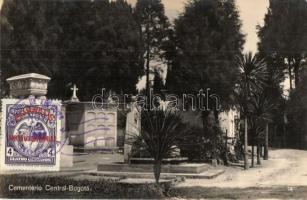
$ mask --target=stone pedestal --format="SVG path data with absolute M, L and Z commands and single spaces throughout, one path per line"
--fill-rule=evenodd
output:
M 45 96 L 47 93 L 48 83 L 50 80 L 50 78 L 46 76 L 40 74 L 32 73 L 28 73 L 30 74 L 25 74 L 12 77 L 7 79 L 7 81 L 10 87 L 10 96 L 13 97 L 18 98 L 22 97 L 26 98 L 31 95 L 39 98 L 40 97 Z
M 64 168 L 73 167 L 73 145 L 69 145 L 69 136 L 66 130 L 66 107 L 64 104 L 61 109 L 62 114 L 61 125 L 62 129 L 61 130 L 61 149 L 59 153 L 61 154 L 60 161 L 60 168 Z
M 73 166 L 73 145 L 69 145 L 65 144 L 62 148 L 61 151 L 61 155 L 60 168 L 74 167 Z

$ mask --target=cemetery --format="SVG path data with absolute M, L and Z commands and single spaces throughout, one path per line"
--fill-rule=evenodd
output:
M 40 112 L 48 118 L 56 120 L 57 126 L 53 143 L 55 154 L 50 157 L 56 159 L 56 164 L 48 164 L 44 167 L 40 164 L 20 164 L 16 160 L 25 160 L 33 158 L 27 154 L 21 158 L 16 156 L 20 151 L 20 143 L 13 147 L 14 151 L 13 155 L 7 155 L 11 149 L 7 146 L 9 142 L 20 141 L 22 146 L 27 144 L 26 148 L 33 149 L 33 143 L 40 142 L 33 152 L 39 147 L 54 138 L 48 135 L 37 139 L 33 136 L 7 135 L 12 133 L 6 133 L 1 127 L 1 151 L 6 153 L 1 154 L 1 175 L 0 182 L 5 183 L 9 181 L 9 191 L 2 186 L 0 192 L 14 198 L 15 193 L 10 192 L 19 188 L 21 193 L 27 197 L 37 196 L 42 197 L 50 192 L 57 197 L 63 198 L 67 195 L 72 195 L 76 197 L 83 195 L 94 197 L 115 198 L 158 198 L 172 194 L 172 188 L 182 185 L 188 180 L 213 180 L 224 174 L 227 169 L 223 165 L 243 167 L 243 163 L 230 158 L 236 155 L 234 151 L 237 127 L 238 113 L 234 110 L 220 114 L 219 119 L 221 123 L 220 128 L 226 130 L 225 148 L 227 149 L 226 160 L 205 160 L 201 162 L 191 159 L 191 155 L 183 154 L 186 149 L 175 146 L 171 154 L 162 158 L 158 177 L 159 185 L 157 187 L 156 160 L 147 153 L 142 145 L 135 144 L 142 130 L 142 117 L 133 100 L 129 106 L 129 110 L 125 116 L 123 125 L 117 125 L 121 119 L 117 115 L 121 115 L 120 111 L 111 106 L 105 109 L 98 109 L 90 102 L 79 101 L 76 84 L 71 88 L 72 92 L 71 98 L 56 105 L 60 110 L 54 111 L 47 109 L 53 106 L 52 102 L 60 102 L 60 101 L 47 98 L 48 84 L 51 78 L 35 73 L 31 73 L 12 77 L 7 79 L 10 86 L 10 97 L 2 100 L 2 112 L 13 109 L 14 113 L 18 113 L 16 120 L 23 117 L 28 116 L 30 121 L 34 119 L 38 122 L 44 118 L 38 118 L 30 112 L 38 113 Z M 183 114 L 185 123 L 200 124 L 195 113 L 188 112 Z M 2 127 L 6 127 L 6 123 L 10 123 L 8 116 L 2 114 Z M 14 182 L 20 178 L 24 180 L 22 185 L 30 185 L 28 188 L 21 189 L 26 186 L 18 186 L 19 182 Z M 39 158 L 41 163 L 45 163 L 50 156 Z M 37 189 L 33 189 L 35 184 L 41 186 Z M 177 192 L 185 191 L 179 187 Z M 12 105 L 5 102 L 16 102 Z M 45 147 L 48 153 L 50 147 Z M 27 108 L 26 105 L 35 107 Z M 19 107 L 24 110 L 19 112 Z M 183 128 L 178 128 L 184 133 Z M 181 133 L 175 132 L 181 137 Z M 33 139 L 24 140 L 28 137 Z M 10 158 L 10 163 L 6 162 Z M 29 105 L 25 102 L 30 101 Z M 146 117 L 143 123 L 146 123 Z M 61 192 L 65 192 L 64 196 Z
M 72 0 L 0 0 L 0 198 L 14 198 L 47 199 L 51 198 L 110 199 L 263 199 L 271 198 L 294 199 L 305 199 L 307 195 L 307 105 L 307 33 L 307 0 L 201 0 Z
M 67 170 L 71 169 L 78 170 L 78 163 L 84 163 L 84 166 L 94 170 L 86 172 L 89 174 L 94 174 L 102 176 L 115 176 L 136 177 L 140 178 L 145 177 L 153 177 L 152 170 L 153 159 L 149 157 L 132 157 L 132 145 L 127 142 L 134 135 L 139 135 L 141 128 L 141 120 L 139 112 L 135 106 L 131 105 L 131 111 L 127 113 L 125 130 L 121 127 L 117 126 L 117 110 L 111 108 L 100 110 L 93 108 L 92 102 L 79 102 L 77 95 L 77 89 L 75 85 L 72 89 L 72 96 L 70 100 L 64 101 L 61 105 L 61 111 L 58 115 L 59 123 L 60 128 L 57 135 L 60 139 L 57 143 L 57 149 L 60 159 L 60 168 L 55 171 Z M 47 100 L 46 96 L 48 88 L 48 82 L 50 78 L 39 74 L 31 73 L 9 78 L 7 81 L 10 85 L 10 97 L 17 99 L 26 99 Z M 213 178 L 224 172 L 221 170 L 212 170 L 209 164 L 197 164 L 189 163 L 188 158 L 184 157 L 180 157 L 180 152 L 175 155 L 175 157 L 163 158 L 162 177 L 182 177 Z M 118 154 L 118 158 L 112 163 L 100 163 L 96 166 L 87 165 L 88 162 L 86 156 L 93 154 L 103 158 L 105 155 L 107 158 L 109 153 L 114 154 Z M 118 136 L 118 132 L 124 141 L 119 147 Z M 78 155 L 83 155 L 83 160 L 78 160 Z M 6 149 L 2 147 L 2 151 L 6 151 Z
M 114 108 L 110 107 L 106 109 L 96 109 L 91 102 L 80 102 L 77 95 L 78 88 L 74 85 L 71 98 L 60 103 L 59 109 L 55 115 L 58 127 L 56 133 L 55 150 L 57 162 L 56 167 L 49 169 L 55 172 L 48 172 L 47 168 L 41 168 L 31 164 L 22 166 L 22 171 L 16 171 L 20 164 L 8 165 L 2 161 L 2 173 L 12 176 L 24 176 L 24 175 L 36 177 L 46 176 L 67 177 L 76 177 L 83 176 L 90 180 L 95 180 L 100 178 L 108 180 L 118 180 L 117 183 L 130 185 L 141 184 L 137 181 L 135 184 L 133 180 L 144 180 L 146 184 L 154 179 L 153 169 L 154 159 L 145 153 L 136 149 L 130 141 L 135 135 L 140 135 L 142 119 L 135 103 L 131 102 L 130 110 L 126 115 L 124 121 L 125 126 L 118 126 L 118 110 Z M 180 150 L 178 149 L 169 157 L 163 158 L 162 162 L 160 183 L 163 185 L 182 181 L 186 178 L 209 179 L 215 178 L 225 171 L 222 169 L 216 168 L 207 163 L 196 163 L 190 162 L 188 158 L 180 156 Z M 50 99 L 46 95 L 48 91 L 48 83 L 51 78 L 40 74 L 31 73 L 16 76 L 7 79 L 10 86 L 10 98 L 2 101 L 4 102 L 16 99 L 15 107 L 23 107 L 23 101 L 35 102 L 29 104 L 44 108 L 44 103 L 36 103 L 38 102 L 59 101 Z M 1 137 L 2 141 L 1 152 L 8 152 L 4 137 L 8 137 L 4 131 L 5 128 L 1 128 L 2 132 Z M 3 127 L 5 127 L 7 116 L 2 116 Z M 134 156 L 132 155 L 134 150 L 138 150 L 138 154 Z M 2 113 L 7 109 L 2 108 Z M 33 108 L 28 110 L 38 110 Z M 35 172 L 39 169 L 39 173 Z

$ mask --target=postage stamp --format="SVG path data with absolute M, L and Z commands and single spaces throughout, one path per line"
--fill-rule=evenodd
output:
M 1 170 L 36 170 L 57 171 L 59 170 L 60 154 L 56 153 L 58 149 L 57 141 L 61 138 L 60 131 L 61 121 L 58 116 L 61 111 L 61 105 L 59 101 L 31 99 L 2 99 L 2 126 L 1 132 L 2 136 L 1 147 Z

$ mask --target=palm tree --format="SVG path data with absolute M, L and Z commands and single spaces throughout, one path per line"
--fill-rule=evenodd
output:
M 142 110 L 141 113 L 142 118 L 141 127 L 141 131 L 140 135 L 134 137 L 133 141 L 143 141 L 143 146 L 150 155 L 154 160 L 154 174 L 157 185 L 159 182 L 160 176 L 162 163 L 162 159 L 166 158 L 172 153 L 176 146 L 178 141 L 182 139 L 185 135 L 185 130 L 184 132 L 186 126 L 182 123 L 181 115 L 178 111 L 168 109 L 164 110 L 160 109 L 153 110 Z
M 256 135 L 254 135 L 257 146 L 257 165 L 261 164 L 260 159 L 260 155 L 261 141 L 266 140 L 264 141 L 265 145 L 265 152 L 267 151 L 268 137 L 268 123 L 273 120 L 272 119 L 272 111 L 277 108 L 277 103 L 271 98 L 263 91 L 260 91 L 260 93 L 254 93 L 252 96 L 251 100 L 252 120 L 253 124 L 251 129 L 252 129 L 255 134 Z M 252 159 L 254 159 L 253 156 Z
M 250 51 L 249 53 L 239 56 L 237 60 L 237 65 L 240 70 L 240 73 L 237 82 L 237 89 L 238 99 L 241 109 L 241 111 L 244 117 L 244 125 L 245 129 L 244 134 L 244 169 L 247 170 L 248 168 L 248 159 L 247 155 L 248 139 L 247 140 L 248 134 L 248 116 L 250 115 L 249 108 L 250 100 L 252 94 L 257 92 L 262 91 L 264 85 L 267 78 L 267 66 L 264 60 L 259 58 L 258 56 L 254 56 Z

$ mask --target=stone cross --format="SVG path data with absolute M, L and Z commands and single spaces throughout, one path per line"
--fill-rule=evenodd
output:
M 76 87 L 75 83 L 73 87 L 74 88 L 70 88 L 73 92 L 73 94 L 71 98 L 71 101 L 77 101 L 78 103 L 79 100 L 77 96 L 77 91 L 80 90 Z

